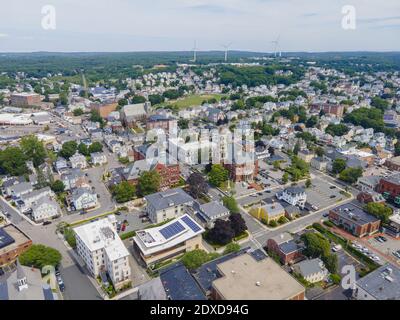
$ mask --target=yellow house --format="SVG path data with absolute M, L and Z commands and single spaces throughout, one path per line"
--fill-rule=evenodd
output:
M 250 210 L 250 214 L 257 219 L 269 223 L 272 221 L 276 221 L 280 219 L 281 217 L 285 217 L 285 210 L 283 206 L 279 203 L 269 203 L 257 208 L 253 208 Z

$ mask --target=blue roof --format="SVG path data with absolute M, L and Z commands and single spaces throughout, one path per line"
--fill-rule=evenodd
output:
M 181 219 L 188 227 L 192 229 L 193 232 L 197 232 L 201 230 L 201 229 L 192 219 L 187 216 L 183 216 Z
M 167 240 L 177 235 L 186 229 L 184 227 L 179 221 L 177 221 L 173 223 L 164 228 L 160 229 L 160 232 L 166 240 Z
M 15 242 L 15 241 L 4 229 L 0 229 L 0 249 L 5 247 Z
M 172 300 L 206 300 L 206 298 L 194 279 L 186 268 L 182 263 L 179 262 L 171 266 L 160 271 L 160 278 L 165 290 L 168 297 Z

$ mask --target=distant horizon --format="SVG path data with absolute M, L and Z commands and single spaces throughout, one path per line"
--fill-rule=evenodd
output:
M 154 0 L 150 2 L 142 0 L 87 0 L 83 1 L 71 0 L 44 1 L 40 0 L 4 0 L 3 6 L 8 10 L 0 21 L 0 52 L 30 53 L 40 52 L 186 52 L 196 47 L 198 51 L 223 50 L 227 45 L 230 49 L 248 52 L 322 52 L 352 52 L 356 51 L 387 52 L 400 52 L 400 7 L 399 0 L 374 1 L 370 0 L 314 0 Z
M 37 54 L 41 53 L 52 54 L 66 54 L 93 53 L 93 54 L 100 53 L 98 54 L 107 53 L 193 53 L 193 50 L 147 50 L 125 51 L 48 51 L 44 50 L 30 51 L 1 51 L 0 49 L 0 54 Z M 294 54 L 298 53 L 305 54 L 313 54 L 336 53 L 377 53 L 375 54 L 384 53 L 382 54 L 391 53 L 400 53 L 400 50 L 389 50 L 385 51 L 367 50 L 350 50 L 328 51 L 309 51 L 296 50 L 292 51 L 281 51 L 282 55 L 287 54 Z M 233 50 L 229 50 L 229 52 L 234 53 L 240 53 L 269 54 L 274 56 L 274 52 L 262 51 L 257 51 L 241 49 L 237 49 Z M 213 52 L 218 53 L 223 53 L 224 50 L 211 49 L 207 50 L 197 50 L 196 53 L 209 53 Z

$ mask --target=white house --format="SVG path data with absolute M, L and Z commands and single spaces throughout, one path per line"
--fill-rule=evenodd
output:
M 305 280 L 311 283 L 316 283 L 322 281 L 327 277 L 329 273 L 321 259 L 317 258 L 318 259 L 306 260 L 305 260 L 294 265 L 294 269 L 296 273 L 300 274 Z
M 80 210 L 84 210 L 93 208 L 97 206 L 98 199 L 97 198 L 97 194 L 93 192 L 90 188 L 77 188 L 72 191 L 71 198 L 71 202 L 76 210 L 78 211 Z
M 32 209 L 32 218 L 35 222 L 39 222 L 59 216 L 61 213 L 61 209 L 58 203 L 50 197 L 43 197 L 33 204 Z
M 76 154 L 71 157 L 70 158 L 71 167 L 74 168 L 78 168 L 83 169 L 87 167 L 87 163 L 86 158 L 85 156 L 77 152 Z
M 297 206 L 301 208 L 304 208 L 307 200 L 307 195 L 304 189 L 299 187 L 289 187 L 283 191 L 276 194 L 277 198 L 286 202 L 294 206 Z
M 129 252 L 119 237 L 116 231 L 116 221 L 115 216 L 111 215 L 106 218 L 74 228 L 76 236 L 77 251 L 80 257 L 85 261 L 87 269 L 95 278 L 103 272 L 107 273 L 113 284 L 117 290 L 131 283 L 131 270 L 129 260 Z
M 154 223 L 158 223 L 174 218 L 178 217 L 186 213 L 186 208 L 193 206 L 194 199 L 188 194 L 180 188 L 170 190 L 149 195 L 145 197 L 147 204 L 147 212 L 150 220 Z
M 93 165 L 102 165 L 107 163 L 107 158 L 105 154 L 106 153 L 101 152 L 91 153 L 91 161 Z

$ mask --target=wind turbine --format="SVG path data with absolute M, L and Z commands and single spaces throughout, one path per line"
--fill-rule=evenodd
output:
M 228 58 L 228 53 L 230 46 L 231 48 L 232 42 L 229 43 L 225 45 L 222 45 L 222 46 L 225 50 L 225 54 L 224 61 L 227 62 Z
M 196 63 L 197 57 L 197 52 L 198 48 L 197 46 L 197 42 L 195 39 L 194 43 L 194 47 L 192 48 L 193 52 L 193 58 L 192 62 Z
M 277 50 L 279 46 L 280 36 L 281 35 L 279 35 L 276 40 L 270 42 L 275 45 L 274 48 L 274 56 L 276 59 L 277 55 Z M 281 52 L 280 55 L 281 57 Z

